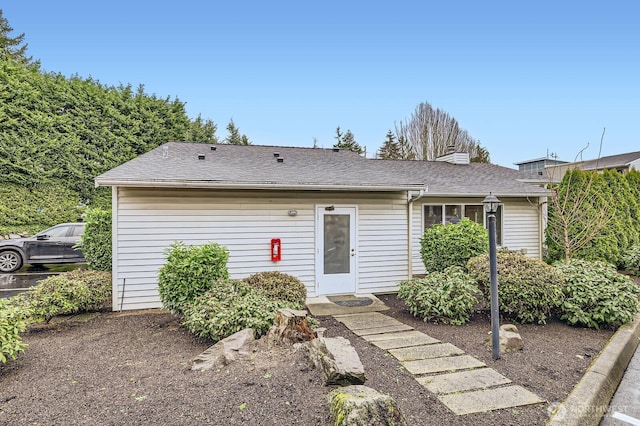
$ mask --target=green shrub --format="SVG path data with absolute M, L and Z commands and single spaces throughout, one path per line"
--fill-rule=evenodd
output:
M 633 316 L 640 308 L 638 300 L 640 293 L 640 287 L 627 276 L 617 273 L 614 266 L 600 261 L 588 261 L 573 259 L 567 263 L 559 262 L 554 265 L 561 274 L 563 279 L 562 290 L 565 296 L 564 300 L 560 307 L 562 314 L 561 319 L 572 325 L 581 325 L 593 328 L 598 328 L 603 325 L 616 327 L 632 320 Z
M 25 314 L 24 309 L 17 305 L 13 305 L 6 299 L 0 299 L 0 363 L 6 363 L 9 358 L 15 359 L 20 352 L 23 352 L 27 345 L 23 343 L 20 334 L 26 330 L 26 323 L 24 318 Z
M 85 213 L 84 218 L 86 224 L 85 229 L 78 246 L 81 249 L 89 267 L 94 270 L 111 272 L 112 268 L 112 216 L 110 210 L 90 209 Z
M 476 283 L 461 267 L 451 267 L 442 272 L 434 272 L 421 279 L 412 279 L 401 282 L 399 286 L 398 297 L 404 300 L 409 310 L 413 315 L 426 321 L 442 322 L 457 325 L 466 323 L 478 301 L 476 295 L 480 292 Z
M 88 298 L 85 299 L 84 303 L 80 304 L 80 312 L 91 312 L 112 309 L 112 273 L 104 271 L 78 270 L 73 270 L 62 275 L 70 281 L 78 281 L 88 288 Z
M 255 273 L 244 280 L 251 287 L 262 290 L 271 300 L 279 300 L 291 302 L 296 309 L 302 309 L 306 301 L 306 288 L 302 282 L 296 277 L 276 271 Z
M 212 288 L 184 307 L 184 324 L 194 335 L 218 341 L 246 328 L 253 328 L 256 339 L 265 334 L 273 323 L 278 309 L 285 307 L 293 307 L 290 302 L 270 300 L 262 291 L 252 288 L 242 281 L 238 280 L 222 280 L 216 282 Z
M 228 278 L 227 262 L 229 254 L 226 248 L 215 243 L 211 242 L 198 246 L 188 246 L 181 242 L 174 242 L 165 252 L 167 256 L 167 261 L 161 268 L 159 272 L 158 290 L 163 306 L 174 314 L 180 315 L 183 311 L 183 306 L 191 302 L 197 297 L 210 289 L 215 281 Z
M 110 273 L 99 271 L 87 271 L 77 270 L 46 278 L 35 286 L 28 289 L 23 298 L 23 302 L 31 320 L 37 321 L 42 320 L 48 321 L 56 315 L 72 314 L 80 312 L 91 312 L 106 309 L 112 305 L 111 292 L 112 286 Z
M 558 271 L 554 268 L 541 261 L 526 257 L 518 252 L 498 251 L 497 256 L 498 282 L 498 298 L 500 314 L 519 322 L 544 324 L 554 308 L 559 304 L 562 294 L 560 290 L 561 277 Z M 489 255 L 485 254 L 469 260 L 467 267 L 470 275 L 477 280 L 488 304 L 490 299 Z
M 464 217 L 459 224 L 447 225 L 438 224 L 426 229 L 421 240 L 421 256 L 427 272 L 444 271 L 447 267 L 454 266 L 465 267 L 468 260 L 475 256 L 488 252 L 488 234 L 483 226 Z
M 622 257 L 622 263 L 627 272 L 631 274 L 636 276 L 640 276 L 640 244 L 636 244 L 631 247 Z

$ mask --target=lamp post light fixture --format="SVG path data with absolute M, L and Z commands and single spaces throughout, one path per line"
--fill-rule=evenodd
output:
M 499 199 L 490 193 L 483 201 L 484 208 L 488 215 L 489 252 L 490 270 L 490 293 L 491 315 L 492 345 L 492 356 L 494 360 L 500 359 L 499 334 L 499 315 L 498 292 L 497 263 L 496 225 L 496 219 L 495 214 L 497 211 L 500 203 Z

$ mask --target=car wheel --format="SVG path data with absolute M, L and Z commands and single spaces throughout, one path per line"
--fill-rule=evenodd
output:
M 7 273 L 13 272 L 21 268 L 23 264 L 22 258 L 17 252 L 13 251 L 2 251 L 0 254 L 0 272 Z

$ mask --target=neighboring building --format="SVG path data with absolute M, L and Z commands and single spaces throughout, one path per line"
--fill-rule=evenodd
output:
M 435 161 L 373 160 L 347 151 L 334 149 L 196 144 L 170 142 L 96 177 L 96 185 L 112 187 L 113 235 L 113 309 L 135 309 L 161 306 L 157 288 L 158 271 L 165 261 L 165 250 L 176 240 L 195 245 L 211 241 L 227 246 L 230 253 L 228 268 L 232 278 L 242 278 L 256 272 L 276 270 L 296 276 L 305 284 L 309 296 L 395 292 L 400 281 L 425 271 L 420 255 L 420 240 L 425 228 L 437 223 L 455 223 L 463 217 L 485 224 L 482 199 L 491 192 L 503 201 L 497 216 L 498 244 L 541 259 L 546 196 L 550 193 L 538 185 L 529 184 L 538 177 L 495 165 L 469 162 L 468 154 L 452 153 Z M 274 246 L 278 248 L 279 260 L 272 261 Z
M 584 161 L 563 164 L 547 167 L 547 173 L 553 182 L 559 182 L 567 171 L 575 169 L 604 171 L 602 170 L 615 170 L 621 173 L 625 173 L 631 170 L 640 170 L 640 151 L 608 156 L 596 159 Z
M 545 176 L 545 168 L 549 166 L 558 165 L 567 163 L 567 162 L 548 157 L 539 158 L 520 162 L 514 164 L 518 166 L 518 170 L 522 172 L 531 173 L 541 176 Z

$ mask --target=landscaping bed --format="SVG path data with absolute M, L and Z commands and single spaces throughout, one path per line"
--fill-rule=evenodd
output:
M 83 322 L 70 318 L 32 327 L 23 337 L 29 347 L 18 359 L 0 367 L 0 424 L 172 424 L 270 425 L 275 424 L 330 425 L 326 396 L 332 388 L 324 385 L 319 371 L 313 368 L 302 353 L 289 348 L 261 349 L 251 362 L 237 362 L 217 371 L 197 372 L 190 370 L 191 360 L 211 345 L 210 341 L 197 339 L 181 326 L 178 318 L 162 310 L 118 313 L 102 313 Z M 441 341 L 450 342 L 551 403 L 562 401 L 612 334 L 612 330 L 597 330 L 573 327 L 554 321 L 542 326 L 518 325 L 526 346 L 522 352 L 506 354 L 498 361 L 492 360 L 490 351 L 483 342 L 490 328 L 489 318 L 477 313 L 468 324 L 461 326 L 435 325 L 416 320 L 404 307 L 404 303 L 392 295 L 379 296 L 391 309 L 383 312 Z M 454 415 L 400 366 L 396 359 L 354 335 L 331 317 L 319 317 L 320 325 L 327 328 L 327 337 L 344 336 L 353 343 L 365 367 L 367 385 L 394 397 L 409 424 L 493 425 L 500 424 L 544 424 L 548 416 L 548 404 L 462 416 Z

